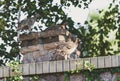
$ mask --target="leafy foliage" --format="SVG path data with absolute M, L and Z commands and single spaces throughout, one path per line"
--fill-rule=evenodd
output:
M 119 11 L 120 6 L 118 4 L 113 6 L 112 6 L 113 4 L 111 3 L 108 9 L 109 10 L 103 10 L 99 11 L 99 13 L 98 18 L 94 18 L 94 17 L 90 19 L 91 20 L 85 22 L 85 23 L 88 27 L 89 28 L 81 27 L 79 28 L 80 38 L 82 42 L 82 47 L 81 45 L 82 49 L 81 48 L 83 56 L 83 57 L 88 56 L 86 57 L 93 56 L 101 56 L 108 55 L 119 54 L 120 52 L 120 21 L 119 23 L 120 19 L 120 14 L 119 16 L 120 10 Z
M 21 81 L 23 78 L 22 73 L 23 72 L 18 69 L 19 62 L 15 61 L 11 61 L 8 63 L 6 63 L 6 66 L 10 67 L 12 71 L 15 75 L 16 76 L 13 76 L 5 78 L 5 81 Z
M 40 14 L 40 16 L 37 21 L 45 24 L 47 27 L 55 24 L 59 24 L 65 21 L 69 21 L 70 24 L 68 25 L 71 27 L 73 27 L 73 20 L 72 22 L 71 18 L 68 18 L 63 9 L 69 7 L 71 5 L 72 5 L 85 8 L 88 6 L 85 6 L 91 2 L 91 1 L 87 0 L 89 1 L 83 0 L 85 1 L 79 0 L 81 1 L 77 0 L 61 0 L 57 3 L 56 4 L 55 0 L 0 0 L 0 32 L 0 42 L 2 39 L 3 43 L 0 43 L 0 65 L 1 65 L 8 61 L 12 60 L 19 55 L 19 45 L 20 45 L 16 38 L 17 37 L 17 33 L 16 29 L 18 24 L 17 24 L 19 19 L 19 11 L 21 6 L 21 10 L 20 12 L 22 12 L 28 16 L 26 17 L 30 17 L 34 15 L 35 13 Z M 8 46 L 9 48 L 10 46 L 10 51 L 6 51 Z

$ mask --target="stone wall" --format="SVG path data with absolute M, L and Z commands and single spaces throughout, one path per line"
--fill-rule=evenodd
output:
M 71 34 L 70 32 L 63 28 L 59 25 L 56 25 L 56 26 L 49 28 L 42 32 L 32 33 L 29 35 L 21 35 L 20 37 L 22 49 L 21 47 L 21 54 L 23 54 L 23 63 L 28 63 L 41 62 L 48 61 L 63 60 L 79 58 L 80 54 L 80 52 L 77 48 L 78 46 L 78 42 L 79 42 L 75 35 Z M 64 81 L 64 73 L 55 73 L 57 74 L 52 74 L 40 75 L 40 77 L 39 81 Z M 29 81 L 29 77 L 25 77 L 23 81 Z
M 88 77 L 86 77 L 81 73 L 70 74 L 66 75 L 65 73 L 57 73 L 53 74 L 49 74 L 37 75 L 38 77 L 39 78 L 34 81 L 91 81 L 93 80 L 88 80 Z M 112 74 L 111 72 L 107 71 L 108 72 L 104 72 L 100 73 L 99 78 L 100 79 L 95 79 L 92 81 L 120 81 L 116 79 L 119 78 L 120 78 L 120 73 L 116 73 Z M 24 77 L 22 81 L 32 81 L 30 78 L 33 76 L 25 76 Z M 1 78 L 0 81 L 5 81 L 5 79 Z M 34 76 L 36 75 L 32 75 Z
M 115 72 L 111 71 L 110 67 L 111 69 L 111 66 L 114 71 L 115 67 L 119 67 L 120 65 L 120 61 L 119 63 L 120 57 L 120 55 L 115 55 L 113 56 L 109 56 L 89 58 L 81 58 L 73 60 L 66 60 L 52 61 L 48 61 L 32 63 L 22 64 L 18 66 L 18 68 L 21 72 L 22 70 L 22 74 L 24 77 L 23 81 L 30 81 L 31 76 L 37 75 L 39 76 L 39 80 L 37 81 L 65 81 L 62 79 L 65 79 L 67 75 L 67 80 L 68 81 L 88 81 L 88 77 L 90 77 L 97 78 L 95 77 L 99 76 L 99 79 L 93 81 L 117 81 L 117 78 L 120 78 L 120 73 Z M 83 75 L 86 73 L 83 71 L 82 71 L 78 73 L 70 74 L 69 72 L 72 70 L 73 71 L 80 67 L 82 70 L 87 68 L 83 67 L 85 61 L 89 61 L 88 62 L 95 65 L 95 68 L 93 69 L 98 69 L 98 70 L 96 70 L 88 74 L 86 75 L 88 76 Z M 13 73 L 11 69 L 8 67 L 0 67 L 0 80 L 3 81 L 3 77 L 9 77 L 14 75 L 16 73 Z M 105 68 L 109 68 L 108 69 L 104 69 L 104 72 L 103 70 L 101 71 L 100 69 L 103 68 L 101 69 Z M 81 64 L 79 66 L 79 63 L 83 63 Z M 119 68 L 116 69 L 119 71 Z M 95 73 L 97 74 L 94 74 Z
M 61 52 L 62 49 L 62 54 L 67 52 L 63 50 L 63 49 L 67 50 L 69 50 L 66 48 L 72 49 L 68 47 L 64 47 L 66 45 L 70 45 L 68 46 L 74 47 L 74 45 L 76 45 L 74 52 L 68 56 L 67 54 L 67 58 L 68 59 L 75 59 L 80 57 L 80 52 L 78 49 L 77 51 L 78 43 L 77 41 L 77 45 L 75 44 L 75 40 L 77 40 L 76 36 L 72 34 L 68 31 L 65 29 L 61 29 L 63 28 L 59 26 L 61 25 L 58 25 L 51 28 L 49 28 L 42 32 L 38 33 L 33 33 L 30 35 L 22 35 L 20 38 L 22 42 L 21 44 L 22 48 L 21 49 L 21 53 L 22 53 L 24 57 L 23 58 L 23 63 L 29 63 L 38 62 L 58 60 L 65 60 L 66 58 L 65 58 L 66 56 L 61 54 L 60 52 Z M 39 80 L 37 81 L 64 81 L 65 79 L 68 81 L 89 81 L 86 79 L 88 78 L 83 75 L 85 74 L 80 73 L 72 74 L 68 74 L 66 77 L 66 73 L 53 73 L 49 74 L 45 74 L 39 75 Z M 116 76 L 117 78 L 120 74 L 118 73 L 112 74 L 112 73 L 108 71 L 106 72 L 100 73 L 99 78 L 100 76 L 100 81 L 116 81 Z M 93 58 L 93 60 L 89 60 L 92 62 L 93 61 L 95 65 L 95 67 L 99 67 L 100 68 L 105 67 L 104 65 L 108 66 L 108 67 L 112 65 L 109 63 L 105 63 L 105 62 L 110 60 L 108 56 L 108 59 L 106 56 L 106 61 L 104 58 L 98 59 Z M 28 76 L 22 81 L 30 81 Z M 56 49 L 59 50 L 60 50 L 60 51 L 56 51 Z M 63 47 L 61 46 L 59 45 L 63 45 L 64 46 Z M 57 49 L 59 46 L 60 48 L 58 49 Z M 58 52 L 57 53 L 57 54 L 54 53 Z M 96 62 L 96 63 L 94 62 L 95 60 Z M 93 80 L 96 81 L 98 80 Z M 53 58 L 54 56 L 54 60 Z M 97 64 L 98 63 L 100 64 Z M 66 78 L 67 76 L 67 79 Z
M 49 28 L 42 32 L 38 32 L 34 33 L 20 35 L 21 47 L 22 47 L 20 51 L 23 56 L 23 63 L 41 62 L 46 61 L 57 60 L 72 59 L 79 58 L 80 54 L 80 52 L 77 48 L 79 43 L 79 39 L 74 35 L 70 33 L 70 32 L 65 29 L 57 28 L 59 29 L 53 29 L 55 30 Z
M 23 65 L 19 65 L 21 66 L 19 67 L 22 71 L 22 76 L 23 74 L 24 78 L 22 81 L 30 81 L 30 77 L 34 75 L 38 75 L 39 77 L 40 78 L 36 81 L 89 81 L 85 75 L 81 72 L 73 74 L 67 73 L 66 75 L 66 71 L 69 71 L 73 69 L 71 69 L 72 67 L 75 71 L 77 68 L 77 67 L 81 67 L 80 65 L 76 65 L 76 61 L 80 61 L 78 60 L 76 59 L 80 57 L 80 52 L 78 49 L 79 45 L 80 45 L 77 37 L 65 29 L 61 28 L 59 28 L 49 28 L 42 32 L 38 32 L 32 33 L 25 35 L 20 35 L 21 47 L 20 51 L 23 56 Z M 104 57 L 99 57 L 89 58 L 85 58 L 82 60 L 82 69 L 86 69 L 85 68 L 83 65 L 84 61 L 86 61 L 86 60 L 95 65 L 95 68 L 105 68 L 116 67 L 120 65 L 119 60 L 120 60 L 120 56 L 108 56 Z M 120 77 L 120 73 L 112 73 L 109 71 L 105 71 L 107 72 L 101 72 L 99 75 L 99 81 L 117 81 L 116 77 Z M 7 77 L 11 76 L 11 71 L 9 67 L 5 68 L 7 67 L 1 68 L 0 66 L 0 81 L 5 81 L 5 78 L 2 77 Z M 60 25 L 57 25 L 57 27 L 59 26 L 60 27 Z M 98 80 L 93 80 L 96 81 Z M 76 60 L 73 60 L 74 59 Z M 40 71 L 42 72 L 39 72 Z

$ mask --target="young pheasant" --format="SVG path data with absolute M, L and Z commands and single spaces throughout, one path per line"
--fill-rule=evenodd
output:
M 77 50 L 79 40 L 77 38 L 75 42 L 70 41 L 66 42 L 60 42 L 56 48 L 55 52 L 53 56 L 52 60 L 64 60 L 65 59 L 66 60 L 70 58 L 70 54 L 71 54 L 76 51 L 76 48 Z

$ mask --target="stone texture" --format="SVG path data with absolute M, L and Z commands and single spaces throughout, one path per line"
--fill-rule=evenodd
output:
M 42 38 L 40 37 L 44 38 L 52 36 L 56 36 L 61 34 L 65 35 L 69 35 L 69 32 L 63 29 L 61 30 L 50 30 L 43 32 L 32 32 L 34 33 L 20 35 L 20 41 L 29 40 L 38 38 Z
M 38 51 L 39 51 L 40 47 L 39 45 L 32 45 L 34 46 L 22 47 L 20 50 L 20 51 L 23 55 L 31 52 Z M 42 47 L 41 46 L 41 48 L 42 48 Z
M 58 45 L 58 42 L 54 42 L 52 43 L 44 44 L 44 49 L 47 50 L 55 49 Z
M 30 77 L 28 76 L 26 77 L 24 77 L 22 81 L 30 81 Z
M 114 73 L 112 79 L 112 81 L 120 81 L 116 79 L 119 78 L 120 78 L 120 73 Z
M 104 72 L 100 74 L 100 79 L 101 77 L 100 81 L 112 81 L 112 76 L 111 72 Z
M 35 81 L 64 81 L 64 74 L 62 73 L 58 73 L 60 74 L 48 74 L 44 75 L 46 74 L 40 75 L 39 74 L 39 79 Z M 31 77 L 25 76 L 23 80 L 21 81 L 31 81 L 30 78 Z
M 38 38 L 34 39 L 21 41 L 21 47 L 32 46 L 32 45 L 43 44 L 42 39 Z
M 49 29 L 49 28 L 42 32 L 36 32 L 28 34 L 24 34 L 20 36 L 20 39 L 22 43 L 21 43 L 23 47 L 22 47 L 20 51 L 23 56 L 23 63 L 41 62 L 43 61 L 60 60 L 68 59 L 72 58 L 74 59 L 79 58 L 80 54 L 80 51 L 77 50 L 78 44 L 78 38 L 76 38 L 76 36 L 71 34 L 65 29 L 64 29 L 57 27 L 57 28 L 56 30 L 56 26 L 60 26 L 59 25 L 55 25 L 55 28 L 53 27 Z
M 70 81 L 84 81 L 84 78 L 82 74 L 74 74 L 70 75 Z
M 24 64 L 23 69 L 22 75 L 29 75 L 29 71 L 30 73 L 29 68 L 29 64 L 27 63 L 28 64 Z
M 23 34 L 24 35 L 20 35 L 20 39 L 22 48 L 21 47 L 21 52 L 23 55 L 23 63 L 33 63 L 33 65 L 29 66 L 26 64 L 28 70 L 22 70 L 24 71 L 24 75 L 29 72 L 29 74 L 35 73 L 36 72 L 37 74 L 42 73 L 44 74 L 40 75 L 39 80 L 37 81 L 64 81 L 64 73 L 49 74 L 45 74 L 43 73 L 48 73 L 51 69 L 51 72 L 60 72 L 66 70 L 64 71 L 69 71 L 70 67 L 69 62 L 70 61 L 66 60 L 63 67 L 63 62 L 62 60 L 69 59 L 71 59 L 69 58 L 75 59 L 80 57 L 80 51 L 77 50 L 78 44 L 78 38 L 75 36 L 69 33 L 70 32 L 60 27 L 56 27 L 60 25 L 55 25 L 55 29 L 53 26 L 52 29 L 47 28 L 45 31 L 41 32 L 31 33 L 27 35 Z M 71 80 L 69 81 L 81 81 L 80 78 L 81 77 L 71 75 L 70 78 Z M 25 77 L 23 81 L 30 81 L 30 77 Z M 53 61 L 55 60 L 59 60 L 55 63 L 57 64 L 50 63 L 49 61 Z M 39 64 L 36 64 L 35 66 L 34 62 L 39 62 Z M 61 67 L 58 67 L 56 65 L 60 66 L 59 65 L 60 63 Z M 76 69 L 76 65 L 75 63 L 75 67 Z M 24 67 L 23 69 L 25 69 Z M 33 67 L 33 71 L 32 69 Z M 35 69 L 36 67 L 36 71 Z M 59 61 L 60 60 L 62 61 Z M 46 68 L 47 67 L 49 68 Z M 72 67 L 71 68 L 72 70 Z M 32 71 L 29 71 L 30 70 Z
M 58 38 L 59 41 L 66 41 L 66 37 L 63 35 L 59 35 Z
M 64 81 L 65 75 L 64 73 L 58 73 L 54 74 L 45 74 L 39 75 L 39 79 L 36 81 Z M 116 73 L 112 74 L 111 72 L 102 72 L 100 75 L 100 80 L 98 81 L 118 81 L 117 78 L 118 77 L 120 77 L 120 73 Z M 87 81 L 82 73 L 77 73 L 73 74 L 69 74 L 67 75 L 68 81 Z M 22 81 L 30 81 L 30 77 L 27 76 L 26 75 Z M 2 79 L 0 79 L 0 81 L 5 81 Z M 96 81 L 98 80 L 93 80 Z
M 41 75 L 39 81 L 43 80 L 44 81 L 64 81 L 64 74 L 58 73 L 60 74 L 55 74 L 45 75 Z

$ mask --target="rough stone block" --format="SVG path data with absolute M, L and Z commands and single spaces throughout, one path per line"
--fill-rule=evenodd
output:
M 59 41 L 58 36 L 50 36 L 52 37 L 42 38 L 43 45 L 44 44 L 55 42 Z
M 20 50 L 20 51 L 23 55 L 31 52 L 38 51 L 40 50 L 40 46 L 38 45 L 32 45 L 34 46 L 22 47 Z M 41 48 L 42 48 L 42 47 L 41 46 Z
M 43 55 L 45 54 L 43 54 L 39 51 L 34 51 L 32 54 L 32 55 L 34 59 L 41 57 Z
M 28 34 L 24 34 L 20 35 L 20 41 L 29 40 L 33 39 L 38 38 L 41 36 L 41 32 L 35 32 Z
M 35 45 L 39 44 L 43 44 L 43 42 L 41 38 L 38 38 L 34 39 L 21 41 L 21 47 L 25 47 Z
M 83 75 L 79 73 L 80 74 L 71 74 L 70 76 L 70 80 L 68 81 L 85 81 L 84 78 L 84 76 Z
M 27 53 L 29 54 L 25 54 L 23 57 L 23 63 L 32 63 L 36 61 L 37 60 L 33 57 L 33 53 Z
M 100 81 L 114 81 L 110 79 L 112 79 L 112 75 L 111 72 L 103 72 L 105 73 L 101 73 L 100 76 Z
M 120 73 L 118 72 L 119 73 L 114 73 L 112 76 L 112 81 L 120 81 L 116 79 L 119 78 L 120 78 Z
M 47 50 L 55 49 L 58 45 L 58 42 L 54 42 L 52 43 L 44 44 L 44 49 Z
M 59 41 L 66 41 L 66 37 L 63 35 L 59 35 L 58 38 Z
M 29 40 L 39 38 L 44 38 L 53 36 L 62 35 L 60 34 L 64 35 L 68 35 L 70 33 L 68 31 L 64 30 L 47 30 L 49 31 L 39 32 L 34 32 L 30 34 L 26 34 L 20 35 L 20 41 Z

